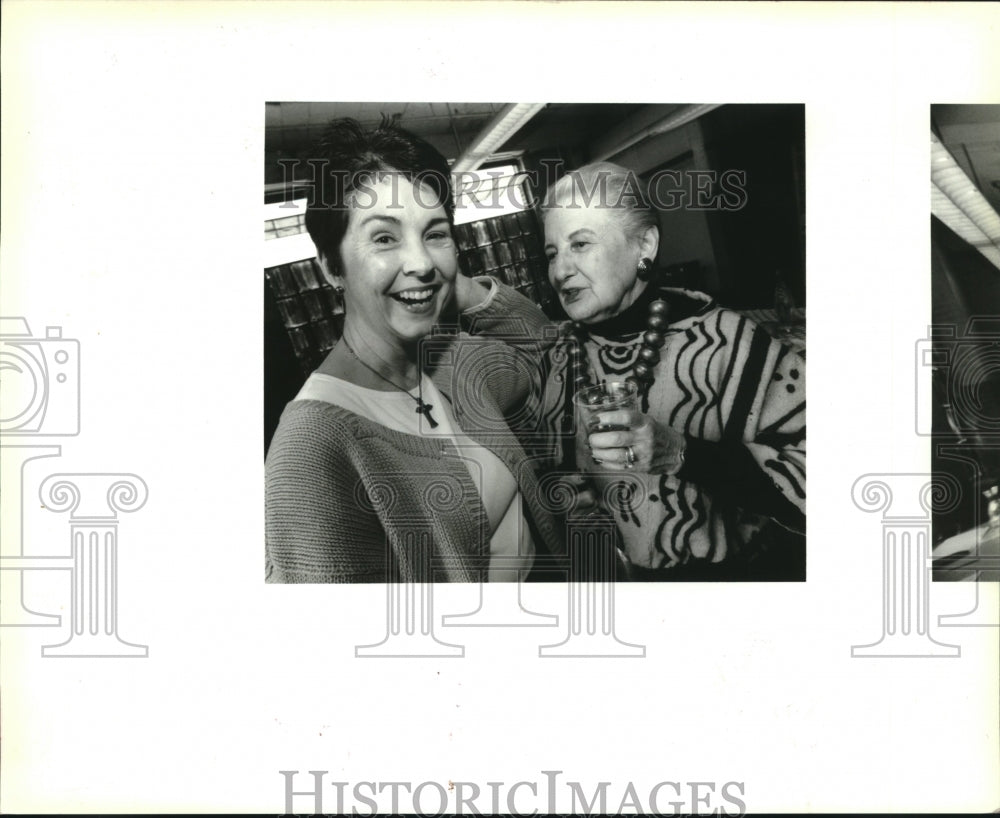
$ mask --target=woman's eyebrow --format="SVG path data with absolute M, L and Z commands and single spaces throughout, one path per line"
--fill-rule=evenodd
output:
M 593 236 L 597 234 L 589 228 L 579 228 L 571 233 L 567 238 L 567 240 L 571 241 L 582 236 Z M 555 249 L 555 244 L 550 241 L 545 243 L 544 248 L 551 248 Z
M 374 214 L 366 217 L 358 225 L 362 227 L 373 221 L 384 222 L 388 222 L 399 227 L 402 223 L 400 219 L 393 216 L 378 214 Z M 424 226 L 424 230 L 439 224 L 448 222 L 447 217 L 436 217 L 429 220 Z
M 370 215 L 362 220 L 359 226 L 363 226 L 372 221 L 383 221 L 392 223 L 399 226 L 401 224 L 400 220 L 396 217 L 384 215 Z

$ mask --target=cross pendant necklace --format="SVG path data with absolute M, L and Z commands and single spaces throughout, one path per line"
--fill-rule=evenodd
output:
M 418 396 L 414 396 L 410 391 L 400 386 L 366 363 L 355 351 L 345 337 L 342 337 L 343 342 L 348 350 L 359 363 L 379 378 L 405 394 L 416 402 L 415 413 L 423 415 L 433 429 L 438 427 L 438 423 L 431 414 L 434 406 L 424 402 L 422 396 L 422 370 L 418 367 Z
M 433 406 L 424 402 L 421 396 L 417 398 L 417 406 L 415 410 L 416 413 L 424 415 L 432 428 L 436 428 L 438 424 L 431 414 Z

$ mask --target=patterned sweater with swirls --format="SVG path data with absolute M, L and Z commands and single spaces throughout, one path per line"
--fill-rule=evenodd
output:
M 805 531 L 805 361 L 801 354 L 778 341 L 742 314 L 720 307 L 706 294 L 673 288 L 651 291 L 622 315 L 590 329 L 585 345 L 591 374 L 598 380 L 622 379 L 630 375 L 639 355 L 649 300 L 658 295 L 670 304 L 669 326 L 643 410 L 659 422 L 686 434 L 686 463 L 677 475 L 594 474 L 604 505 L 615 515 L 629 560 L 639 567 L 661 569 L 699 561 L 718 563 L 749 545 L 772 520 L 795 533 Z M 554 465 L 566 462 L 566 428 L 572 379 L 567 373 L 569 328 L 564 327 L 563 341 L 550 349 L 548 374 L 543 402 L 544 426 L 551 431 L 548 453 Z

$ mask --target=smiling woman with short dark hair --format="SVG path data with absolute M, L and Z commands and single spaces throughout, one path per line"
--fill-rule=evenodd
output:
M 506 326 L 524 332 L 524 341 L 548 323 L 538 308 L 508 288 L 460 275 L 452 227 L 453 210 L 447 162 L 428 143 L 390 124 L 366 133 L 355 121 L 334 121 L 316 150 L 324 180 L 307 213 L 306 224 L 326 278 L 340 291 L 346 308 L 342 338 L 284 411 L 266 460 L 267 581 L 271 582 L 373 582 L 391 580 L 479 580 L 518 580 L 531 569 L 537 549 L 557 554 L 560 542 L 523 449 L 507 427 L 504 414 L 520 407 L 531 390 L 539 391 L 537 354 L 520 367 L 515 347 L 495 341 L 480 341 L 460 332 L 438 332 L 439 324 L 475 315 L 478 327 L 503 334 Z M 429 344 L 435 355 L 421 354 Z

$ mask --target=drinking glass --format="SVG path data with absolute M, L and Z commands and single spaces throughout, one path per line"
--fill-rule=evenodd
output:
M 624 381 L 607 381 L 598 385 L 583 388 L 576 393 L 573 400 L 576 420 L 576 453 L 577 467 L 583 470 L 595 462 L 589 448 L 588 437 L 595 432 L 626 431 L 631 427 L 625 424 L 603 423 L 599 416 L 606 412 L 626 410 L 638 411 L 638 391 L 635 383 Z

